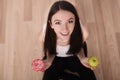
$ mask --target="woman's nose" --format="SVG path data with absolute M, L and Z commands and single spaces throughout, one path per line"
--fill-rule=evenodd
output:
M 62 25 L 62 29 L 63 31 L 67 31 L 68 30 L 67 25 L 67 23 L 66 23 Z

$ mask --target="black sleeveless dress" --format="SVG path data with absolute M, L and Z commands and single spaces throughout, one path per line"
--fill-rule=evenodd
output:
M 96 78 L 94 73 L 91 69 L 87 68 L 84 66 L 82 64 L 78 58 L 77 56 L 62 57 L 60 57 L 56 56 L 53 61 L 52 65 L 44 72 L 43 79 L 41 80 L 96 80 Z M 83 47 L 85 54 L 86 57 L 87 55 L 87 46 L 85 42 Z

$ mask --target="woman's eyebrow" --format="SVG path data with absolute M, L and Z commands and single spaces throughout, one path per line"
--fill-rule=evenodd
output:
M 70 18 L 66 21 L 72 20 L 75 18 Z
M 55 18 L 54 22 L 59 21 L 60 21 L 62 20 L 56 19 Z
M 55 19 L 54 22 L 58 21 L 61 22 L 63 20 Z M 67 20 L 65 21 L 74 20 L 74 18 L 70 18 Z

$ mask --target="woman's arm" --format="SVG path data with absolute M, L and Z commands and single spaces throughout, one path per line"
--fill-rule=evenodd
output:
M 46 30 L 46 24 L 44 24 L 41 31 L 40 32 L 39 38 L 40 42 L 44 43 L 44 41 Z
M 81 24 L 81 27 L 83 35 L 83 42 L 84 42 L 88 39 L 89 33 L 86 25 Z
M 39 44 L 38 44 L 40 47 L 41 51 L 40 55 L 40 59 L 45 59 L 45 55 L 43 49 L 44 51 L 43 47 L 44 49 L 43 45 L 44 47 L 44 41 L 46 29 L 46 25 L 44 24 L 40 32 L 38 39 Z

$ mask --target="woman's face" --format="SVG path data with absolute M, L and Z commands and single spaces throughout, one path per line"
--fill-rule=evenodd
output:
M 51 28 L 54 29 L 55 32 L 57 36 L 57 40 L 65 41 L 69 41 L 71 34 L 72 33 L 75 26 L 75 18 L 74 14 L 68 11 L 64 10 L 60 10 L 52 16 L 51 23 Z

